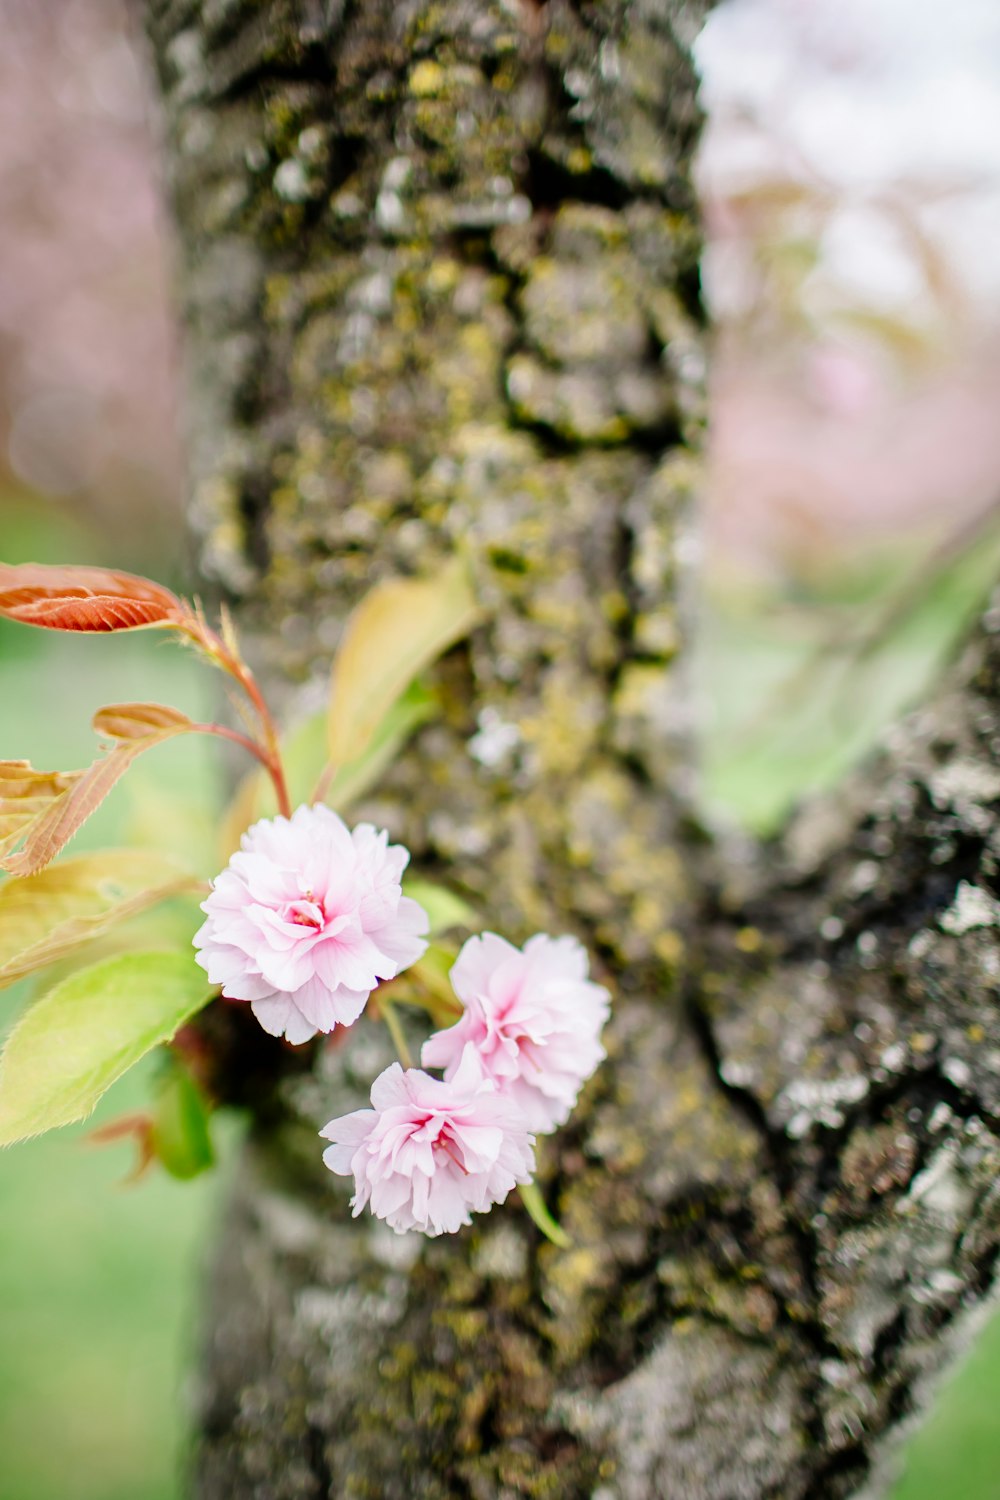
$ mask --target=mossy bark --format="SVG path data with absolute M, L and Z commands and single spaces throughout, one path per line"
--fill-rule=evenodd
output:
M 577 930 L 616 997 L 608 1063 L 540 1161 L 544 1190 L 574 1241 L 568 1252 L 545 1244 L 513 1205 L 457 1236 L 429 1243 L 346 1217 L 346 1190 L 319 1166 L 317 1125 L 359 1102 L 387 1052 L 374 1026 L 280 1083 L 280 1109 L 261 1122 L 243 1158 L 207 1301 L 196 1490 L 202 1500 L 364 1497 L 740 1500 L 850 1495 L 863 1482 L 951 1344 L 959 1313 L 985 1299 L 1000 1233 L 1000 1087 L 997 646 L 988 614 L 947 690 L 835 804 L 798 821 L 783 844 L 736 859 L 714 848 L 691 814 L 683 625 L 702 399 L 697 215 L 688 175 L 699 122 L 689 50 L 703 7 L 675 0 L 145 0 L 165 111 L 187 336 L 194 528 L 203 572 L 229 594 L 271 689 L 289 700 L 321 679 L 347 610 L 377 577 L 432 568 L 459 544 L 471 557 L 489 622 L 438 670 L 443 716 L 423 731 L 363 810 L 410 845 L 418 867 L 446 875 L 510 935 Z

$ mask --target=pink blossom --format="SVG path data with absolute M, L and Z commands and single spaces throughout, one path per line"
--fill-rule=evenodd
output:
M 377 982 L 395 976 L 424 953 L 428 918 L 419 903 L 401 895 L 400 878 L 410 856 L 404 847 L 388 844 L 388 835 L 365 823 L 351 831 L 327 806 L 302 806 L 289 818 L 279 817 L 259 821 L 242 836 L 241 847 L 218 878 L 202 907 L 208 918 L 194 938 L 198 962 L 227 998 L 248 1001 L 265 1031 L 297 1043 L 357 1019 Z
M 324 1152 L 324 1162 L 335 1174 L 354 1175 L 356 1190 L 351 1204 L 356 1217 L 370 1201 L 372 1212 L 400 1233 L 416 1228 L 431 1236 L 453 1232 L 470 1221 L 471 1211 L 481 1212 L 504 1200 L 516 1183 L 530 1181 L 534 1168 L 533 1139 L 518 1108 L 482 1076 L 471 1048 L 449 1081 L 438 1080 L 423 1071 L 392 1064 L 372 1084 L 370 1109 L 362 1109 L 330 1121 L 319 1134 L 333 1142 Z
M 486 933 L 466 941 L 451 972 L 451 983 L 466 1009 L 457 1024 L 428 1038 L 420 1058 L 425 1067 L 444 1067 L 446 1080 L 454 1076 L 467 1046 L 471 1043 L 484 1076 L 495 1081 L 499 1090 L 519 1106 L 533 1132 L 546 1133 L 567 1120 L 582 1085 L 606 1055 L 599 1038 L 609 1012 L 609 991 L 588 980 L 588 958 L 582 945 L 572 937 L 533 936 L 521 951 L 495 934 Z

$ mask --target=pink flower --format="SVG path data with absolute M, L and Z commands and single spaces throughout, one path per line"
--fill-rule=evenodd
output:
M 292 816 L 259 821 L 242 836 L 241 847 L 217 879 L 202 908 L 208 918 L 194 938 L 198 962 L 227 998 L 248 1001 L 265 1031 L 297 1043 L 357 1019 L 377 982 L 395 976 L 424 953 L 428 918 L 419 903 L 401 895 L 400 878 L 410 856 L 404 847 L 388 844 L 388 835 L 365 823 L 351 831 L 327 806 L 300 806 Z
M 422 1071 L 392 1064 L 372 1084 L 370 1109 L 362 1109 L 330 1121 L 319 1134 L 335 1143 L 324 1151 L 324 1162 L 335 1174 L 354 1175 L 356 1190 L 351 1204 L 356 1217 L 370 1201 L 372 1212 L 400 1233 L 416 1228 L 431 1236 L 453 1232 L 470 1221 L 470 1215 L 503 1201 L 516 1183 L 530 1181 L 534 1168 L 533 1139 L 518 1108 L 482 1076 L 472 1051 L 458 1064 L 450 1081 L 439 1081 Z
M 472 1044 L 484 1077 L 494 1080 L 499 1090 L 519 1106 L 535 1133 L 548 1132 L 566 1121 L 583 1084 L 606 1054 L 598 1038 L 609 1014 L 609 991 L 588 980 L 588 958 L 582 945 L 572 937 L 533 936 L 521 951 L 491 932 L 467 940 L 451 970 L 451 984 L 467 1008 L 457 1024 L 428 1038 L 420 1056 L 424 1067 L 444 1067 L 446 1080 L 454 1076 L 468 1045 Z

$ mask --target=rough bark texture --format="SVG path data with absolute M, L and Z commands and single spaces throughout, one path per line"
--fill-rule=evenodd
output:
M 325 1497 L 749 1500 L 853 1494 L 951 1344 L 950 1329 L 988 1293 L 1000 1230 L 1000 1139 L 998 645 L 988 613 L 944 695 L 906 727 L 846 794 L 798 821 L 780 847 L 723 860 L 690 816 L 679 603 L 700 417 L 701 315 L 697 291 L 698 231 L 688 172 L 699 124 L 689 52 L 702 8 L 674 0 L 145 0 L 165 105 L 190 363 L 193 521 L 204 571 L 233 597 L 262 669 L 279 692 L 321 675 L 348 608 L 377 576 L 428 568 L 459 544 L 471 554 L 490 622 L 438 671 L 443 708 L 364 809 L 412 847 L 417 865 L 453 880 L 509 935 L 577 929 L 616 996 L 610 1058 L 568 1127 L 542 1150 L 542 1181 L 575 1246 L 554 1250 L 512 1206 L 448 1241 L 425 1242 L 347 1219 L 345 1189 L 319 1166 L 317 1124 L 356 1105 L 387 1054 L 373 1026 L 281 1085 L 281 1101 L 245 1152 L 208 1298 L 196 1490 L 202 1500 L 316 1500 Z

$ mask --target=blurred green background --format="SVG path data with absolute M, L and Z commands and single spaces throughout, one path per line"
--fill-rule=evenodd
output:
M 185 1407 L 183 1384 L 193 1360 L 198 1265 L 222 1196 L 234 1133 L 224 1134 L 221 1166 L 215 1172 L 185 1185 L 156 1170 L 132 1187 L 122 1185 L 134 1162 L 134 1147 L 126 1143 L 97 1147 L 85 1140 L 93 1124 L 148 1105 L 149 1065 L 137 1068 L 110 1091 L 87 1127 L 64 1130 L 0 1153 L 0 1500 L 167 1500 L 183 1493 L 179 1477 Z M 0 622 L 1 755 L 45 766 L 87 765 L 97 748 L 89 719 L 100 702 L 153 698 L 202 715 L 210 694 L 194 659 L 156 633 L 73 639 Z M 156 810 L 169 812 L 161 825 L 171 846 L 200 852 L 210 845 L 215 825 L 211 810 L 222 781 L 208 741 L 193 737 L 160 747 L 155 765 L 135 769 L 75 840 L 74 851 L 109 846 L 153 826 Z M 109 540 L 89 529 L 67 505 L 0 493 L 0 553 L 6 561 L 108 561 Z M 27 981 L 1 996 L 0 1034 L 7 1028 L 30 993 Z M 116 562 L 135 562 L 118 546 Z

